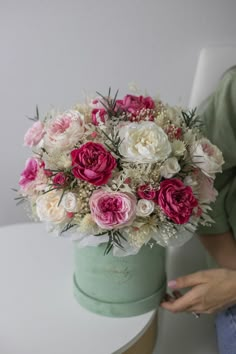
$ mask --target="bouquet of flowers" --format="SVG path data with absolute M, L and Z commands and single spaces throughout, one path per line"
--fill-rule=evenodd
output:
M 195 111 L 188 111 L 180 107 L 172 107 L 158 99 L 142 96 L 128 94 L 122 99 L 117 99 L 117 92 L 112 98 L 110 88 L 107 96 L 100 95 L 82 104 L 77 104 L 71 109 L 62 113 L 51 111 L 41 119 L 37 108 L 34 123 L 25 134 L 24 144 L 32 149 L 32 156 L 27 161 L 20 178 L 19 201 L 28 200 L 34 217 L 46 223 L 49 231 L 54 231 L 57 235 L 70 234 L 78 241 L 80 246 L 106 244 L 105 252 L 123 256 L 137 253 L 142 246 L 147 244 L 151 246 L 156 242 L 163 246 L 180 245 L 192 236 L 199 223 L 206 224 L 213 222 L 208 213 L 211 204 L 218 194 L 213 185 L 215 174 L 222 171 L 223 157 L 218 148 L 201 134 L 201 123 Z

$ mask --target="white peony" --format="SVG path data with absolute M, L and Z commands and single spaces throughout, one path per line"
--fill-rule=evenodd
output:
M 160 168 L 160 173 L 162 177 L 167 178 L 171 178 L 179 172 L 181 168 L 176 157 L 171 157 L 166 160 Z
M 49 120 L 46 125 L 46 133 L 44 137 L 44 146 L 46 150 L 51 152 L 53 149 L 58 150 L 69 150 L 74 147 L 82 137 L 84 133 L 84 118 L 82 114 L 75 110 L 71 110 L 59 115 L 54 118 Z
M 78 211 L 78 207 L 76 195 L 75 194 L 71 192 L 66 192 L 68 193 L 65 193 L 62 199 L 61 203 L 63 207 L 64 207 L 67 212 L 74 212 Z
M 144 199 L 140 199 L 137 204 L 136 207 L 136 214 L 137 216 L 146 217 L 151 214 L 154 210 L 154 207 L 155 205 L 153 201 Z
M 215 174 L 219 172 L 222 172 L 222 166 L 224 162 L 223 156 L 221 151 L 207 139 L 206 138 L 202 138 L 194 143 L 190 150 L 191 157 L 194 164 L 200 168 L 203 173 L 207 176 L 211 178 L 215 178 Z
M 38 216 L 41 221 L 50 222 L 57 224 L 61 223 L 61 222 L 65 221 L 67 216 L 66 211 L 62 204 L 58 205 L 61 197 L 62 192 L 53 190 L 53 191 L 48 192 L 40 196 L 36 199 L 36 212 Z
M 166 134 L 162 128 L 161 128 L 153 122 L 145 121 L 140 123 L 132 122 L 134 123 L 129 123 L 121 127 L 119 131 L 119 135 L 122 142 L 121 143 L 119 149 L 120 154 L 128 161 L 131 161 L 139 163 L 151 163 L 165 160 L 171 152 L 171 145 Z

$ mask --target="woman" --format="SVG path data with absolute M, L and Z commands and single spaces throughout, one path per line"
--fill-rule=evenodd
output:
M 219 193 L 216 202 L 212 207 L 213 209 L 211 215 L 215 222 L 211 227 L 200 227 L 198 231 L 201 240 L 211 256 L 222 269 L 216 269 L 200 272 L 176 279 L 169 282 L 169 287 L 175 290 L 173 292 L 175 298 L 168 296 L 166 301 L 162 303 L 162 307 L 173 312 L 187 311 L 197 313 L 211 313 L 221 311 L 217 314 L 216 323 L 220 354 L 236 354 L 236 240 L 235 242 L 236 234 L 236 66 L 227 71 L 220 81 L 215 91 L 203 104 L 203 108 L 199 114 L 204 124 L 205 135 L 222 151 L 225 161 L 222 174 L 218 174 L 215 181 L 215 186 Z M 191 288 L 183 297 L 178 290 L 184 288 Z M 221 310 L 228 307 L 228 310 Z

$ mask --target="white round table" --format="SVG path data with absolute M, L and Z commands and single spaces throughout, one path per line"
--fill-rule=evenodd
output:
M 79 305 L 74 298 L 72 288 L 73 261 L 72 256 L 72 243 L 64 238 L 56 238 L 47 233 L 43 224 L 17 224 L 0 228 L 0 354 L 120 354 L 132 346 L 143 334 L 152 322 L 155 315 L 155 311 L 139 316 L 127 318 L 110 318 L 90 313 Z

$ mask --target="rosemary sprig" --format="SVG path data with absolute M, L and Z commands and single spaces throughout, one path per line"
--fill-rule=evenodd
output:
M 60 235 L 65 232 L 74 227 L 75 226 L 77 225 L 75 224 L 70 223 L 66 224 L 62 230 L 61 229 Z
M 121 238 L 125 240 L 126 241 L 125 237 L 117 230 L 109 230 L 107 233 L 109 237 L 109 240 L 107 244 L 106 248 L 104 252 L 104 256 L 105 255 L 109 254 L 113 247 L 115 246 L 119 248 L 124 250 L 124 246 L 123 248 L 121 241 Z
M 196 128 L 202 126 L 203 124 L 203 123 L 200 118 L 200 117 L 196 115 L 196 108 L 187 112 L 186 111 L 182 111 L 182 115 L 185 123 L 187 127 L 191 128 L 189 129 L 196 127 Z
M 36 105 L 36 115 L 33 117 L 29 117 L 27 116 L 28 119 L 34 121 L 35 122 L 39 120 L 39 112 L 38 105 Z

